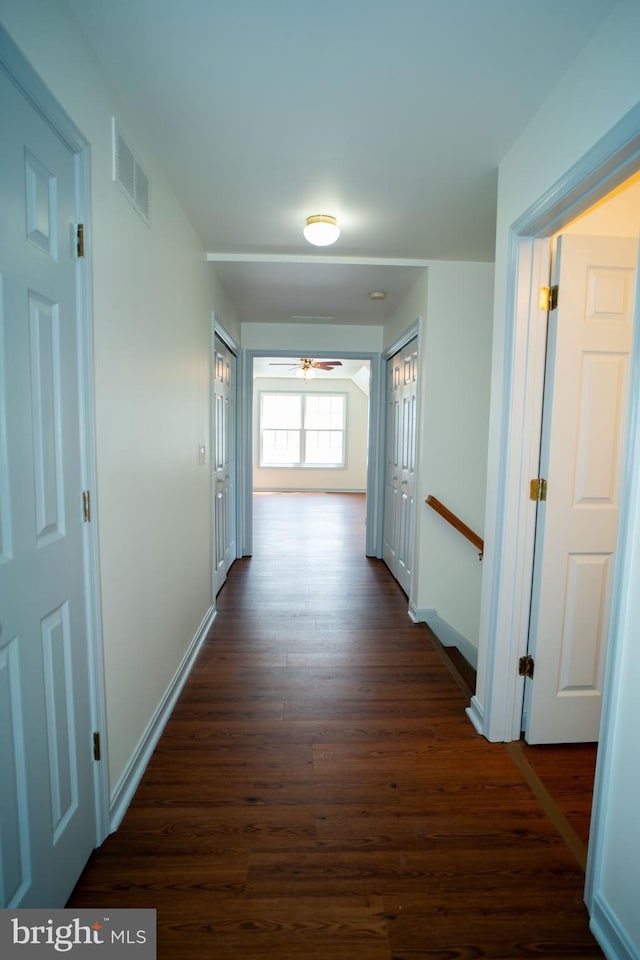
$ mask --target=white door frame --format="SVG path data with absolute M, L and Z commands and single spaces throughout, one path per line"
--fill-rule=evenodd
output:
M 509 238 L 505 345 L 500 450 L 494 489 L 489 492 L 488 506 L 494 517 L 486 533 L 485 566 L 487 609 L 481 632 L 478 669 L 478 691 L 467 712 L 475 727 L 492 742 L 519 739 L 524 679 L 518 677 L 518 658 L 526 653 L 533 555 L 534 510 L 530 510 L 528 479 L 536 475 L 541 424 L 545 325 L 539 322 L 538 292 L 546 269 L 548 277 L 548 238 L 629 177 L 640 168 L 640 104 L 627 115 L 512 225 Z M 610 646 L 608 662 L 615 656 L 614 643 Z
M 368 443 L 366 532 L 365 541 L 365 555 L 373 557 L 382 558 L 382 506 L 383 486 L 381 475 L 383 407 L 384 391 L 381 387 L 382 363 L 380 353 L 346 351 L 340 349 L 331 353 L 324 349 L 320 355 L 315 351 L 316 358 L 338 356 L 344 359 L 356 359 L 370 362 L 369 428 Z M 272 356 L 298 359 L 300 351 L 275 347 L 268 350 L 243 350 L 243 379 L 241 421 L 241 441 L 239 455 L 242 459 L 242 467 L 239 473 L 238 504 L 242 512 L 242 517 L 238 540 L 240 556 L 251 556 L 253 544 L 253 358 Z
M 241 385 L 241 348 L 215 313 L 212 313 L 210 354 L 210 446 L 209 459 L 211 479 L 210 499 L 211 503 L 212 603 L 215 608 L 216 591 L 215 586 L 215 514 L 214 510 L 215 484 L 214 453 L 216 449 L 214 380 L 215 364 L 215 340 L 217 336 L 235 356 L 236 360 L 234 373 L 235 413 L 234 435 L 232 439 L 235 456 L 234 467 L 235 475 L 234 480 L 236 492 L 235 514 L 236 532 L 236 559 L 243 555 L 241 549 L 242 536 L 241 517 L 242 519 L 241 498 L 238 485 L 241 474 L 239 467 L 241 453 L 240 436 L 242 431 L 238 428 L 240 421 L 240 412 L 239 405 L 242 394 Z
M 12 80 L 40 113 L 75 157 L 77 190 L 76 203 L 80 222 L 84 223 L 84 258 L 77 261 L 77 325 L 79 352 L 79 393 L 78 400 L 81 434 L 81 456 L 82 488 L 92 493 L 91 522 L 83 525 L 84 582 L 87 616 L 87 638 L 92 729 L 100 734 L 102 760 L 93 764 L 95 808 L 95 845 L 99 847 L 110 831 L 110 811 L 107 754 L 107 739 L 98 544 L 98 525 L 93 350 L 92 288 L 92 255 L 90 209 L 90 145 L 68 116 L 6 32 L 0 25 L 0 69 L 4 68 Z

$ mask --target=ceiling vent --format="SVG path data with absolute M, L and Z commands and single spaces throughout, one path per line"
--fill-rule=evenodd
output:
M 138 160 L 131 146 L 118 127 L 117 121 L 113 117 L 113 179 L 121 188 L 145 222 L 150 224 L 150 179 Z

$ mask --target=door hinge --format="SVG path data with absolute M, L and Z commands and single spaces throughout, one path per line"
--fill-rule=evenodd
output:
M 530 654 L 519 658 L 519 676 L 532 679 L 534 675 L 534 659 Z
M 101 750 L 100 733 L 97 731 L 93 733 L 93 757 L 95 761 L 101 761 Z
M 83 258 L 85 254 L 84 253 L 84 224 L 78 223 L 76 229 L 76 246 L 77 258 Z
M 538 502 L 541 501 L 546 501 L 547 497 L 547 483 L 546 479 L 540 478 L 535 478 L 530 481 L 530 500 Z
M 91 508 L 90 491 L 83 491 L 82 495 L 83 511 L 83 518 L 84 522 L 91 522 Z
M 548 287 L 540 287 L 539 306 L 542 311 L 548 312 L 556 309 L 558 305 L 558 284 Z

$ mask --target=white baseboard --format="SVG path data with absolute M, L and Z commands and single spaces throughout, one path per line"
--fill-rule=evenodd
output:
M 473 668 L 477 669 L 478 650 L 475 646 L 438 615 L 437 610 L 430 608 L 418 609 L 411 607 L 410 616 L 417 622 L 425 622 L 433 632 L 444 647 L 456 647 Z
M 470 721 L 478 733 L 484 736 L 484 711 L 481 705 L 475 696 L 473 696 L 470 705 L 465 711 Z
M 632 944 L 619 922 L 617 917 L 601 894 L 597 893 L 593 898 L 590 922 L 590 928 L 608 960 L 638 960 L 640 954 L 636 946 Z
M 188 648 L 171 681 L 162 699 L 158 705 L 129 762 L 113 791 L 110 802 L 110 831 L 114 832 L 120 824 L 131 801 L 166 724 L 188 677 L 197 656 L 216 615 L 216 608 L 212 605 L 209 609 Z
M 410 602 L 409 609 L 409 615 L 413 622 L 417 623 L 420 622 L 427 622 L 434 617 L 437 616 L 437 610 L 430 608 L 416 608 L 412 601 Z

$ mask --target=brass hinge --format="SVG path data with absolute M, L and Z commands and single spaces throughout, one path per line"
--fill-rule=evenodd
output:
M 83 491 L 82 495 L 83 511 L 83 518 L 84 522 L 91 522 L 91 510 L 90 491 Z
M 76 243 L 76 250 L 78 258 L 83 258 L 85 254 L 84 253 L 84 224 L 77 224 L 76 233 L 77 242 Z
M 97 731 L 93 733 L 93 757 L 95 761 L 101 761 L 101 752 L 100 733 Z
M 528 655 L 519 658 L 519 676 L 532 679 L 534 675 L 534 660 L 532 656 Z
M 548 312 L 556 309 L 558 304 L 558 286 L 557 284 L 550 287 L 540 287 L 539 306 L 542 311 Z
M 541 501 L 546 501 L 547 497 L 547 481 L 542 478 L 535 478 L 530 481 L 530 500 L 538 502 Z

